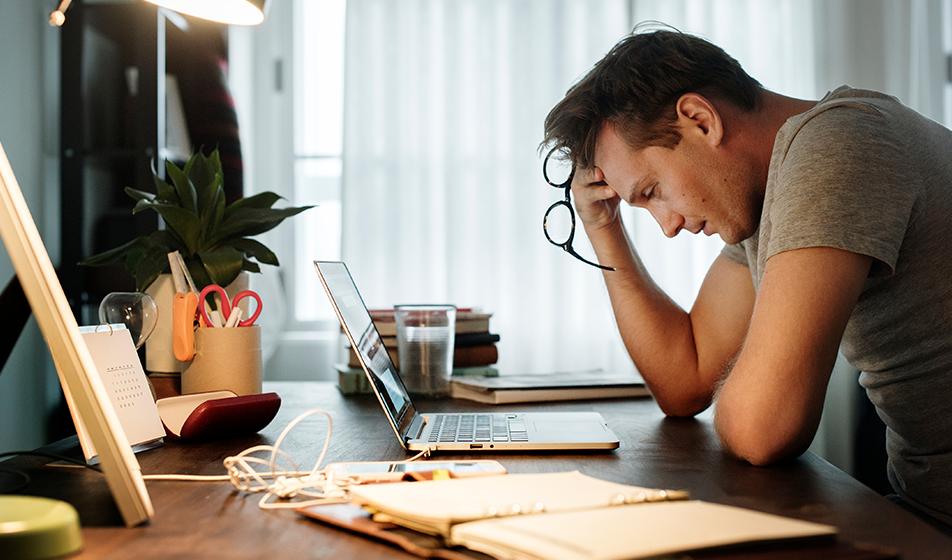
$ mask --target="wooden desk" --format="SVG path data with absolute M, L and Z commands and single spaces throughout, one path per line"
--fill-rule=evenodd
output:
M 952 549 L 952 540 L 811 453 L 786 466 L 755 468 L 724 455 L 708 417 L 697 420 L 666 420 L 652 400 L 617 400 L 506 407 L 510 410 L 593 410 L 601 413 L 622 441 L 621 449 L 608 453 L 495 454 L 478 457 L 499 459 L 512 473 L 577 470 L 609 480 L 652 487 L 688 489 L 695 498 L 836 525 L 847 541 L 895 548 L 907 559 L 947 557 Z M 29 466 L 34 482 L 24 493 L 63 498 L 77 506 L 83 523 L 85 548 L 81 558 L 141 558 L 164 557 L 213 558 L 413 558 L 387 546 L 303 519 L 290 511 L 260 511 L 257 506 L 260 495 L 241 496 L 227 483 L 147 482 L 157 515 L 147 527 L 123 529 L 103 478 L 92 471 L 43 468 L 40 459 L 18 458 L 4 466 Z M 222 459 L 256 443 L 271 442 L 291 419 L 308 408 L 319 407 L 332 412 L 336 425 L 327 460 L 394 460 L 406 458 L 372 396 L 343 398 L 332 383 L 271 383 L 266 388 L 280 393 L 284 401 L 277 419 L 260 436 L 203 444 L 173 444 L 138 455 L 144 473 L 222 474 Z M 293 451 L 298 461 L 310 469 L 323 443 L 326 423 L 319 416 L 300 425 L 282 448 Z M 465 401 L 417 403 L 424 412 L 454 409 L 485 411 L 487 407 Z M 52 446 L 59 451 L 76 443 L 73 438 Z M 458 455 L 454 458 L 473 458 L 477 455 Z

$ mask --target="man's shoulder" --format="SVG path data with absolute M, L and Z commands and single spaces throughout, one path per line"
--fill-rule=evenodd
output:
M 877 92 L 842 87 L 831 92 L 809 110 L 793 117 L 786 122 L 778 136 L 787 150 L 795 141 L 804 142 L 863 142 L 868 140 L 870 134 L 878 135 L 890 130 L 890 120 L 894 118 L 898 109 L 903 106 L 894 98 Z

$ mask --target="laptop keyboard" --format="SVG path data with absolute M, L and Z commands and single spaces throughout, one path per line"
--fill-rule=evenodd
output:
M 528 442 L 528 436 L 524 420 L 517 415 L 511 414 L 441 414 L 432 416 L 428 443 L 441 443 L 456 442 L 479 443 L 521 442 Z

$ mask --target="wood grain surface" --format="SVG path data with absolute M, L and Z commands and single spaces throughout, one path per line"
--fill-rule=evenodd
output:
M 873 551 L 897 551 L 905 559 L 932 559 L 952 556 L 952 540 L 810 452 L 789 464 L 765 468 L 752 467 L 727 455 L 720 447 L 708 413 L 692 420 L 665 418 L 651 399 L 582 401 L 504 407 L 506 411 L 599 411 L 623 442 L 615 452 L 449 455 L 445 458 L 495 458 L 514 473 L 576 471 L 613 481 L 650 487 L 687 489 L 696 498 L 838 526 L 841 544 L 811 551 L 810 557 L 874 557 L 843 548 L 842 543 Z M 413 558 L 395 548 L 301 518 L 291 511 L 260 511 L 257 505 L 260 495 L 239 495 L 228 483 L 146 482 L 157 514 L 149 525 L 125 530 L 101 475 L 86 469 L 46 467 L 41 459 L 20 457 L 3 464 L 26 470 L 34 481 L 21 493 L 61 498 L 73 503 L 80 512 L 85 546 L 80 558 L 363 558 Z M 198 444 L 172 443 L 138 455 L 143 474 L 223 474 L 222 460 L 252 445 L 272 442 L 291 419 L 308 408 L 319 408 L 332 412 L 335 427 L 327 461 L 396 460 L 407 458 L 372 396 L 343 397 L 332 383 L 267 383 L 265 389 L 278 392 L 284 401 L 277 417 L 260 435 Z M 327 431 L 324 419 L 318 415 L 300 425 L 283 445 L 302 466 L 313 467 Z M 421 401 L 416 404 L 421 411 L 489 411 L 491 407 L 465 401 Z M 806 551 L 772 550 L 727 552 L 728 558 L 801 557 Z M 75 437 L 43 449 L 76 453 Z

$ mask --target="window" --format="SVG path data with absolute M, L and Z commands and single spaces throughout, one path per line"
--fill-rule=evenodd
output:
M 346 0 L 295 0 L 293 75 L 293 205 L 318 205 L 294 219 L 292 274 L 287 278 L 292 304 L 289 322 L 294 325 L 336 320 L 324 294 L 318 289 L 312 260 L 335 260 L 341 257 L 341 195 L 344 63 L 344 40 Z

